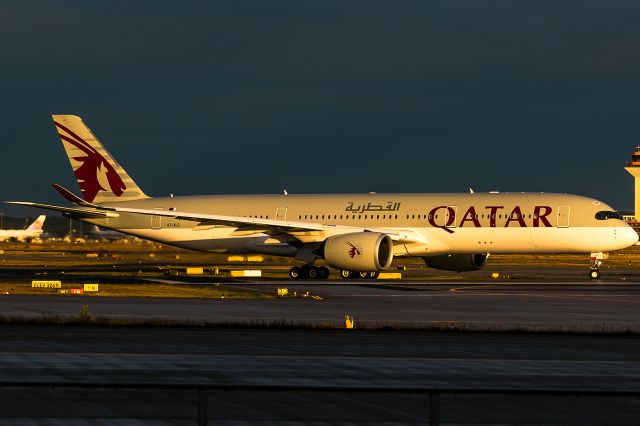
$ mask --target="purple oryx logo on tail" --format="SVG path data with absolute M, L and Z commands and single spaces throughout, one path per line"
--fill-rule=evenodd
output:
M 85 156 L 73 157 L 73 160 L 83 163 L 73 171 L 81 188 L 84 199 L 89 202 L 93 202 L 99 191 L 109 191 L 117 196 L 121 196 L 126 186 L 114 168 L 99 152 L 83 139 L 66 127 L 56 121 L 55 123 L 58 129 L 67 133 L 66 135 L 59 131 L 59 135 L 64 141 L 69 143 L 83 152 Z

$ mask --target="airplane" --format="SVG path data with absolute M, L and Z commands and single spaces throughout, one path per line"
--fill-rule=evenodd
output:
M 53 120 L 82 193 L 81 197 L 57 184 L 52 185 L 73 207 L 18 201 L 9 203 L 62 212 L 64 216 L 145 239 L 197 251 L 236 254 L 262 254 L 291 257 L 304 263 L 289 270 L 290 278 L 327 279 L 331 271 L 327 267 L 314 265 L 321 258 L 327 266 L 337 269 L 342 278 L 378 278 L 379 272 L 389 269 L 394 258 L 420 257 L 428 267 L 459 272 L 479 270 L 484 267 L 490 254 L 590 253 L 589 277 L 600 278 L 600 265 L 610 251 L 626 248 L 638 242 L 638 235 L 613 208 L 598 200 L 577 195 L 542 193 L 464 193 L 296 195 L 287 193 L 276 195 L 224 195 L 148 197 L 77 115 L 53 115 Z
M 12 239 L 23 242 L 27 240 L 39 237 L 43 232 L 43 225 L 47 216 L 41 215 L 25 229 L 10 229 L 0 230 L 0 241 L 6 241 Z
M 117 241 L 125 239 L 130 238 L 129 236 L 117 231 L 111 230 L 102 230 L 98 225 L 93 225 L 90 230 L 89 237 L 94 238 L 98 240 L 105 241 Z

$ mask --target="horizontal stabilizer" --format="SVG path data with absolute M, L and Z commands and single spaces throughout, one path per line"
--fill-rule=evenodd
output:
M 109 211 L 93 210 L 77 208 L 73 208 L 58 206 L 36 203 L 31 202 L 11 201 L 6 201 L 7 204 L 21 205 L 49 210 L 58 211 L 60 212 L 74 214 L 80 216 L 112 217 L 119 217 L 119 214 Z

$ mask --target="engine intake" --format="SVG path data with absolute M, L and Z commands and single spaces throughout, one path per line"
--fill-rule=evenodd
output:
M 372 232 L 361 232 L 341 235 L 330 237 L 326 240 L 324 248 L 324 257 L 327 264 L 332 267 L 357 272 L 365 272 L 380 271 L 388 268 L 391 264 L 393 257 L 393 242 L 389 236 L 385 234 Z
M 465 272 L 479 270 L 483 268 L 487 262 L 488 254 L 448 254 L 442 255 L 424 257 L 422 258 L 426 265 L 435 269 L 460 272 Z

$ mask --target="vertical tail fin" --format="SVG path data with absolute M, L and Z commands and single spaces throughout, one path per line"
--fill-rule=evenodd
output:
M 41 215 L 26 229 L 30 231 L 37 230 L 41 230 L 43 229 L 43 225 L 45 221 L 46 217 L 45 215 Z
M 70 162 L 85 201 L 92 203 L 99 203 L 134 200 L 148 198 L 125 171 L 109 153 L 78 116 L 72 115 L 53 115 L 52 117 Z

